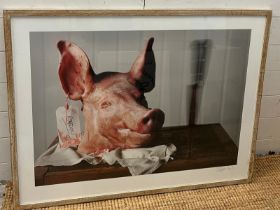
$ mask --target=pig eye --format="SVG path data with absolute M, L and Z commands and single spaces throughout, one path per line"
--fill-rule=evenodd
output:
M 100 106 L 102 108 L 100 109 L 104 109 L 112 105 L 111 102 L 107 101 L 103 102 L 102 102 Z

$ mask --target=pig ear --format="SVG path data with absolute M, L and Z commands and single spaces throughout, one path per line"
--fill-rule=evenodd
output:
M 136 81 L 136 84 L 139 89 L 144 92 L 148 92 L 152 90 L 154 88 L 155 84 L 155 72 L 156 66 L 153 49 L 152 48 L 154 40 L 154 38 L 150 38 L 146 44 L 144 49 L 138 56 L 134 62 L 129 73 L 130 73 L 130 77 Z
M 60 41 L 56 44 L 60 52 L 61 56 L 58 73 L 60 78 L 61 84 L 65 93 L 70 99 L 75 100 L 79 100 L 90 92 L 93 88 L 93 83 L 94 73 L 91 66 L 88 58 L 84 51 L 76 45 L 72 43 L 65 41 Z

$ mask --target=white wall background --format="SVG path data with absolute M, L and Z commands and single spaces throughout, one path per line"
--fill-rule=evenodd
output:
M 257 140 L 257 154 L 266 153 L 270 150 L 279 152 L 280 150 L 280 98 L 280 10 L 280 2 L 277 0 L 211 0 L 200 1 L 194 0 L 172 0 L 174 1 L 163 0 L 136 0 L 132 1 L 128 0 L 80 0 L 79 2 L 66 0 L 55 1 L 47 0 L 28 0 L 24 1 L 16 0 L 1 0 L 0 5 L 0 21 L 3 22 L 2 17 L 2 10 L 5 9 L 144 9 L 176 9 L 211 8 L 215 9 L 219 8 L 238 9 L 273 9 L 273 14 L 272 25 L 269 46 L 262 102 L 261 113 L 259 123 L 259 130 Z M 7 107 L 6 77 L 5 74 L 5 55 L 3 29 L 3 24 L 0 27 L 0 112 L 0 180 L 11 178 L 10 162 L 9 135 Z

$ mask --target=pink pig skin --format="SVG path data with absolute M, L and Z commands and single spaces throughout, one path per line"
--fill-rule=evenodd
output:
M 85 128 L 84 135 L 78 148 L 79 152 L 90 154 L 99 154 L 106 150 L 112 150 L 118 148 L 133 148 L 140 147 L 149 143 L 152 138 L 152 132 L 161 128 L 164 122 L 164 113 L 158 109 L 151 109 L 147 108 L 147 103 L 144 96 L 144 92 L 150 91 L 154 88 L 155 82 L 155 61 L 152 47 L 154 39 L 150 38 L 144 49 L 135 60 L 130 70 L 126 73 L 108 72 L 104 72 L 100 74 L 95 74 L 92 68 L 88 58 L 84 51 L 76 45 L 67 41 L 59 41 L 57 45 L 61 55 L 61 59 L 59 67 L 59 75 L 64 92 L 71 100 L 80 100 L 83 104 L 83 110 L 85 121 Z

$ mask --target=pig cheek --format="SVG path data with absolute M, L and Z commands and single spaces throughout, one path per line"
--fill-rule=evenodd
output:
M 117 126 L 120 120 L 118 116 L 118 113 L 116 107 L 113 107 L 113 106 L 106 109 L 101 109 L 99 110 L 98 125 L 100 127 L 100 131 L 103 136 L 111 137 L 116 138 L 117 136 Z

